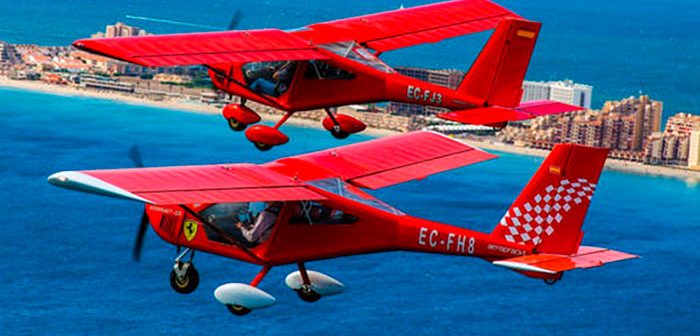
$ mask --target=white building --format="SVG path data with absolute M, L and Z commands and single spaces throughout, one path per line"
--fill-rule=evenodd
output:
M 700 130 L 694 130 L 691 132 L 690 139 L 689 151 L 688 162 L 688 167 L 693 168 L 700 168 Z
M 545 82 L 523 81 L 523 95 L 521 101 L 524 102 L 540 100 L 549 100 L 550 94 L 550 87 L 549 83 Z
M 523 90 L 522 102 L 537 100 L 551 100 L 573 105 L 575 105 L 590 109 L 591 105 L 592 94 L 593 86 L 575 83 L 569 79 L 564 81 L 534 82 L 526 80 L 523 84 Z

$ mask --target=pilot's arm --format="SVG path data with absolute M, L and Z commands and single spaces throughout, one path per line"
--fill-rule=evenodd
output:
M 260 213 L 257 218 L 253 226 L 249 228 L 243 226 L 239 226 L 241 230 L 242 235 L 251 243 L 255 242 L 259 242 L 263 235 L 274 225 L 278 215 L 266 210 Z

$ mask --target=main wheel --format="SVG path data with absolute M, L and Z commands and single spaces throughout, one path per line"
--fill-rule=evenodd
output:
M 337 125 L 332 128 L 331 128 L 330 132 L 334 138 L 335 137 L 337 139 L 345 139 L 349 137 L 350 133 L 345 132 L 341 130 L 339 126 L 338 127 Z
M 273 146 L 266 144 L 258 142 L 253 142 L 254 146 L 259 150 L 262 151 L 266 151 L 270 150 Z
M 310 302 L 314 302 L 318 301 L 321 297 L 321 295 L 313 290 L 310 286 L 304 286 L 297 290 L 298 297 L 299 296 L 303 301 Z
M 228 118 L 228 124 L 230 128 L 234 131 L 243 131 L 247 126 L 247 124 L 241 122 L 234 118 Z
M 237 316 L 242 316 L 247 314 L 251 312 L 251 309 L 238 305 L 227 304 L 226 306 L 231 313 Z
M 174 268 L 170 274 L 170 282 L 171 286 L 177 293 L 184 294 L 190 294 L 198 287 L 199 283 L 199 275 L 196 269 L 193 264 L 189 263 L 184 263 L 179 266 L 181 269 L 185 266 L 185 272 L 180 278 Z

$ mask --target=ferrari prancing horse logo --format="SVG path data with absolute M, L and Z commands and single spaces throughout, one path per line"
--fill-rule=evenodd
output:
M 198 225 L 199 223 L 198 222 L 194 220 L 189 219 L 184 221 L 183 227 L 183 231 L 187 241 L 191 241 L 195 236 L 197 232 Z

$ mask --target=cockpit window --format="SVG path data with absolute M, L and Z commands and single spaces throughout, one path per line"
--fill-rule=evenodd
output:
M 312 181 L 309 184 L 329 192 L 375 208 L 387 212 L 397 215 L 403 215 L 403 213 L 397 209 L 377 199 L 357 188 L 348 184 L 341 180 L 333 178 L 335 179 L 327 179 Z
M 357 217 L 340 210 L 329 207 L 314 201 L 302 201 L 297 204 L 293 215 L 290 219 L 290 224 L 328 225 L 347 224 L 351 224 L 357 221 Z
M 345 42 L 341 42 L 329 44 L 321 45 L 321 47 L 343 57 L 347 58 L 386 73 L 394 73 L 394 70 L 379 59 L 373 54 L 363 47 L 357 44 L 353 41 L 347 41 Z
M 312 60 L 308 62 L 308 66 L 305 72 L 305 78 L 309 79 L 326 80 L 350 80 L 356 77 L 355 75 L 343 69 L 333 66 L 326 62 L 318 60 Z
M 268 238 L 276 221 L 277 217 L 282 206 L 281 202 L 241 202 L 239 203 L 220 203 L 211 205 L 199 213 L 202 218 L 218 228 L 230 237 L 249 247 L 254 246 L 263 242 Z M 211 240 L 230 245 L 230 241 L 221 235 L 217 230 L 204 226 L 207 237 Z
M 246 82 L 253 91 L 270 96 L 277 97 L 286 92 L 291 84 L 296 68 L 297 62 L 289 61 L 275 61 L 273 62 L 253 62 L 243 65 L 242 68 Z

